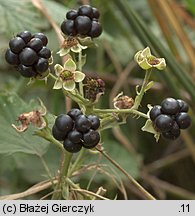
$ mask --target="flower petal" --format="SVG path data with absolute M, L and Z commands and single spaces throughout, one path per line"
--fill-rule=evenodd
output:
M 62 80 L 61 79 L 57 79 L 54 84 L 53 89 L 61 89 L 63 84 Z
M 66 80 L 68 81 L 64 81 L 63 84 L 63 88 L 68 91 L 71 91 L 75 89 L 75 85 L 76 86 L 74 81 L 72 80 Z
M 70 58 L 64 63 L 64 70 L 71 71 L 75 71 L 76 69 L 76 65 L 74 61 Z
M 63 49 L 61 49 L 56 53 L 59 54 L 60 56 L 64 56 L 68 54 L 70 50 L 69 48 L 67 49 L 61 48 Z
M 164 58 L 158 58 L 159 62 L 160 63 L 155 66 L 155 67 L 160 70 L 162 70 L 166 67 L 166 63 Z
M 75 71 L 74 76 L 75 83 L 76 82 L 80 82 L 84 80 L 85 76 L 85 74 L 79 71 Z
M 64 69 L 60 64 L 56 64 L 54 67 L 55 73 L 58 77 L 62 72 Z
M 148 61 L 145 57 L 143 60 L 138 63 L 141 68 L 145 70 L 149 69 L 153 67 L 151 64 L 150 65 Z
M 143 58 L 140 59 L 142 51 L 139 51 L 135 54 L 134 59 L 138 64 L 140 60 L 143 60 Z
M 141 52 L 143 53 L 141 53 L 143 57 L 150 57 L 151 56 L 151 52 L 149 47 L 147 47 Z
M 82 50 L 81 46 L 76 45 L 76 46 L 71 47 L 71 51 L 75 53 L 78 53 L 82 51 Z

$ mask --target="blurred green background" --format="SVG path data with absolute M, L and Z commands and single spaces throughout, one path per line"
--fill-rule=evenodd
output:
M 141 131 L 145 119 L 136 119 L 129 117 L 127 124 L 120 127 L 107 130 L 102 133 L 103 146 L 108 154 L 133 176 L 150 192 L 158 199 L 195 199 L 195 114 L 195 20 L 195 0 L 166 0 L 162 1 L 154 0 L 115 0 L 103 1 L 93 0 L 89 1 L 63 0 L 19 0 L 0 0 L 0 130 L 0 195 L 12 194 L 24 191 L 33 185 L 48 178 L 45 168 L 46 163 L 52 174 L 56 175 L 59 164 L 59 151 L 54 147 L 32 135 L 33 129 L 29 130 L 25 135 L 17 135 L 11 126 L 19 114 L 31 110 L 33 105 L 32 99 L 41 98 L 50 113 L 57 115 L 66 111 L 62 91 L 52 90 L 53 81 L 49 81 L 47 86 L 43 81 L 37 81 L 31 85 L 27 85 L 28 80 L 21 77 L 14 68 L 7 64 L 4 59 L 4 54 L 10 39 L 18 32 L 25 30 L 33 32 L 43 32 L 49 39 L 48 47 L 52 50 L 55 63 L 61 63 L 61 59 L 56 53 L 60 47 L 57 35 L 52 25 L 53 21 L 59 26 L 64 19 L 67 11 L 71 8 L 77 8 L 82 4 L 89 4 L 99 9 L 101 13 L 101 21 L 104 32 L 96 41 L 99 48 L 86 50 L 87 62 L 83 70 L 89 76 L 102 78 L 106 84 L 106 93 L 100 100 L 98 107 L 103 108 L 112 107 L 112 99 L 121 91 L 134 98 L 136 85 L 141 85 L 144 73 L 135 63 L 133 59 L 135 53 L 148 45 L 155 55 L 166 59 L 167 67 L 165 71 L 154 70 L 151 79 L 155 81 L 153 88 L 145 94 L 140 111 L 147 112 L 147 104 L 157 105 L 166 97 L 180 98 L 187 101 L 191 107 L 190 113 L 193 123 L 189 130 L 182 133 L 180 138 L 175 141 L 169 141 L 162 139 L 157 143 L 151 134 Z M 79 182 L 82 188 L 89 186 L 89 189 L 95 192 L 101 186 L 107 190 L 105 196 L 111 199 L 143 199 L 132 187 L 127 179 L 106 161 L 90 153 L 86 156 L 85 164 L 94 163 L 102 163 L 102 169 L 92 169 L 74 178 L 75 182 Z M 39 199 L 50 191 L 49 189 L 26 198 L 28 199 Z

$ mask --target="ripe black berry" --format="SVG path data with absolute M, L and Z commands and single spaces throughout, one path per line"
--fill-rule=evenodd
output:
M 173 98 L 167 98 L 163 100 L 161 104 L 161 107 L 162 113 L 167 114 L 174 115 L 178 113 L 180 109 L 180 108 L 179 104 L 177 100 Z
M 67 114 L 68 115 L 74 120 L 76 120 L 79 116 L 83 114 L 81 111 L 81 110 L 74 108 L 75 109 L 71 109 Z
M 31 48 L 37 52 L 41 50 L 43 46 L 43 45 L 42 41 L 38 38 L 32 38 L 27 45 L 27 46 Z
M 100 134 L 96 131 L 90 129 L 88 132 L 83 134 L 83 138 L 84 144 L 83 142 L 83 147 L 88 148 L 93 148 L 99 143 L 100 139 Z
M 93 18 L 93 10 L 91 6 L 89 5 L 83 5 L 79 7 L 78 12 L 79 15 L 86 16 L 92 18 Z
M 75 10 L 71 10 L 67 12 L 66 17 L 68 19 L 74 20 L 78 15 L 78 12 Z
M 17 36 L 22 38 L 25 42 L 26 43 L 27 43 L 31 40 L 32 36 L 30 32 L 28 31 L 24 31 L 19 33 L 18 32 Z
M 167 139 L 173 140 L 177 139 L 180 135 L 180 129 L 177 123 L 175 121 L 170 131 L 164 132 L 162 134 L 163 137 Z
M 75 126 L 78 131 L 82 132 L 86 132 L 91 128 L 92 124 L 90 120 L 84 115 L 80 115 L 75 121 Z
M 21 64 L 22 64 L 26 66 L 30 66 L 34 64 L 38 59 L 38 57 L 35 51 L 32 49 L 28 47 L 24 49 L 23 50 L 19 55 L 19 57 Z
M 184 101 L 180 99 L 176 100 L 178 101 L 180 108 L 180 112 L 188 112 L 189 108 L 188 104 Z
M 88 118 L 91 122 L 92 124 L 91 129 L 97 130 L 98 129 L 100 125 L 100 121 L 98 117 L 94 115 L 89 115 Z
M 64 34 L 69 35 L 75 36 L 77 33 L 75 29 L 75 25 L 74 20 L 66 20 L 64 21 L 63 21 L 61 25 L 61 29 Z
M 191 119 L 189 115 L 185 112 L 183 112 L 179 113 L 176 117 L 176 121 L 180 129 L 188 129 L 186 128 L 190 127 L 191 123 Z
M 161 111 L 161 106 L 157 105 L 156 105 L 151 109 L 150 114 L 150 118 L 153 122 L 157 117 L 158 116 L 163 113 Z
M 18 55 L 14 53 L 9 49 L 7 49 L 5 54 L 5 58 L 8 63 L 12 65 L 18 65 L 19 64 L 19 60 Z
M 39 58 L 37 64 L 36 62 L 35 67 L 36 71 L 41 73 L 46 71 L 48 69 L 49 65 L 48 60 L 44 58 Z
M 99 19 L 98 18 L 100 17 L 100 13 L 98 9 L 94 7 L 92 8 L 93 12 L 93 18 Z
M 66 138 L 63 143 L 63 145 L 66 150 L 71 153 L 76 153 L 80 151 L 82 147 L 82 143 L 74 143 L 70 141 L 70 140 Z
M 32 77 L 36 76 L 36 72 L 32 66 L 28 66 L 22 65 L 21 64 L 18 66 L 18 70 L 22 76 L 27 77 Z
M 70 116 L 68 115 L 67 115 L 61 114 L 63 115 L 60 115 L 56 118 L 55 123 L 55 124 L 58 129 L 59 130 L 64 132 L 65 133 L 66 133 L 71 130 L 73 126 L 73 122 Z
M 48 38 L 42 33 L 36 33 L 32 36 L 35 38 L 39 38 L 42 42 L 44 47 L 45 46 L 46 46 L 48 42 Z
M 158 132 L 165 132 L 169 131 L 172 127 L 174 123 L 173 119 L 170 116 L 162 114 L 160 115 L 155 119 L 154 123 L 155 127 L 160 131 Z
M 68 133 L 68 138 L 71 142 L 76 143 L 82 142 L 81 141 L 82 137 L 83 137 L 81 132 L 80 132 L 76 130 L 73 130 Z
M 63 132 L 59 130 L 58 129 L 55 124 L 52 129 L 52 134 L 54 138 L 60 141 L 63 141 L 64 140 L 66 136 L 66 132 Z
M 9 44 L 11 51 L 17 54 L 21 52 L 24 47 L 26 46 L 25 41 L 20 37 L 16 37 L 12 39 L 11 39 L 9 43 Z
M 90 30 L 92 25 L 92 22 L 88 16 L 78 16 L 75 20 L 75 25 L 76 29 L 79 34 L 83 35 L 87 34 Z
M 44 46 L 38 53 L 38 56 L 44 58 L 49 59 L 51 56 L 51 52 L 49 48 L 48 50 L 48 48 Z
M 180 136 L 180 131 L 178 131 L 178 134 L 174 134 L 170 131 L 166 132 L 163 132 L 162 135 L 165 139 L 175 140 L 176 139 Z
M 88 34 L 90 36 L 93 38 L 100 36 L 102 32 L 102 27 L 100 23 L 95 21 L 92 21 L 92 25 L 90 30 Z

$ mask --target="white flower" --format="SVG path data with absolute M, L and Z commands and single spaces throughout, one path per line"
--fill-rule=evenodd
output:
M 55 70 L 55 72 L 58 78 L 57 79 L 55 82 L 53 89 L 59 89 L 63 88 L 68 91 L 70 91 L 74 90 L 76 86 L 75 82 L 80 82 L 84 80 L 85 76 L 85 74 L 79 71 L 76 71 L 76 65 L 74 61 L 70 58 L 64 63 L 64 67 L 58 64 L 56 64 L 54 68 Z
M 150 48 L 148 47 L 143 50 L 137 52 L 134 57 L 135 60 L 139 65 L 142 69 L 146 70 L 152 68 L 156 68 L 160 70 L 162 70 L 166 67 L 166 63 L 164 58 L 158 58 L 152 55 L 151 54 Z

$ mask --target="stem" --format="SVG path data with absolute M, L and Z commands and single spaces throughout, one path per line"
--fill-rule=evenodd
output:
M 145 114 L 141 112 L 136 110 L 137 109 L 130 108 L 132 109 L 93 109 L 94 113 L 100 114 L 103 113 L 124 113 L 137 115 L 141 117 L 149 119 L 147 118 L 149 117 Z
M 46 140 L 47 140 L 58 147 L 63 153 L 64 151 L 64 150 L 63 146 L 60 142 L 55 139 L 54 138 L 51 134 L 51 132 L 49 128 L 45 128 L 39 131 L 36 131 L 35 134 L 36 135 L 45 139 Z
M 116 167 L 124 174 L 137 189 L 143 194 L 144 194 L 147 199 L 151 200 L 155 200 L 155 198 L 147 191 L 130 175 L 115 161 L 107 154 L 102 150 L 97 148 L 96 149 L 105 157 Z
M 79 154 L 71 168 L 68 174 L 70 177 L 72 174 L 76 169 L 82 158 L 84 153 L 85 153 L 85 149 L 83 148 L 82 148 Z
M 137 95 L 135 99 L 135 103 L 133 107 L 132 108 L 136 110 L 137 110 L 140 105 L 145 92 L 146 92 L 146 88 L 149 81 L 149 80 L 151 73 L 151 69 L 147 70 L 146 69 L 145 75 L 141 89 L 139 93 L 137 93 Z
M 73 154 L 66 151 L 64 151 L 64 161 L 62 162 L 63 166 L 62 164 L 61 170 L 59 176 L 59 180 L 57 184 L 54 192 L 52 198 L 52 200 L 58 200 L 62 198 L 62 192 L 63 187 L 67 187 L 66 180 L 65 180 L 68 176 L 68 171 L 71 160 Z M 67 198 L 68 200 L 68 197 Z
M 78 53 L 78 70 L 81 71 L 82 71 L 82 49 L 81 52 Z M 79 82 L 79 91 L 81 96 L 83 97 L 84 96 L 83 87 L 83 82 Z

